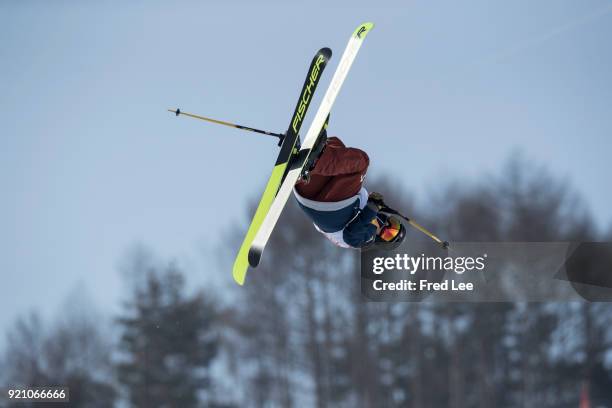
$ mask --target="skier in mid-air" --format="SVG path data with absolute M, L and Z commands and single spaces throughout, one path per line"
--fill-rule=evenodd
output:
M 400 219 L 423 233 L 447 249 L 450 244 L 444 242 L 412 220 L 386 205 L 381 194 L 375 193 L 369 194 L 363 187 L 363 182 L 369 163 L 368 155 L 359 149 L 347 148 L 336 136 L 326 140 L 325 128 L 336 97 L 364 40 L 374 25 L 369 21 L 358 26 L 352 34 L 310 127 L 300 143 L 299 136 L 302 124 L 322 73 L 333 52 L 327 47 L 321 48 L 312 60 L 311 64 L 287 132 L 280 134 L 180 111 L 179 109 L 167 109 L 177 116 L 181 114 L 214 123 L 279 138 L 280 150 L 260 201 L 234 261 L 232 275 L 238 284 L 243 285 L 249 267 L 258 267 L 262 254 L 287 201 L 293 191 L 301 207 L 314 223 L 316 228 L 334 243 L 342 247 L 366 250 L 376 248 L 392 250 L 400 246 L 407 233 Z
M 388 250 L 393 250 L 400 246 L 406 234 L 405 226 L 395 217 L 381 212 L 384 206 L 383 197 L 378 193 L 368 194 L 363 184 L 369 164 L 369 156 L 361 149 L 346 147 L 338 137 L 327 138 L 323 129 L 315 149 L 311 154 L 312 159 L 306 164 L 303 176 L 294 187 L 294 193 L 299 205 L 313 222 L 317 230 L 322 233 L 335 244 L 341 247 L 366 250 L 374 248 Z

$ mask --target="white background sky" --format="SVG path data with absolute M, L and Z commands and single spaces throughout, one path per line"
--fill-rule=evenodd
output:
M 329 45 L 335 53 L 320 86 L 325 88 L 349 36 L 360 21 L 376 22 L 334 107 L 330 132 L 370 153 L 372 174 L 391 173 L 399 188 L 409 189 L 418 200 L 447 173 L 459 182 L 496 170 L 515 148 L 572 184 L 586 199 L 602 230 L 612 221 L 610 165 L 612 122 L 612 4 L 608 1 L 417 1 L 397 2 L 337 2 L 333 7 L 320 3 L 282 5 L 278 2 L 206 4 L 211 2 L 42 2 L 1 2 L 0 11 L 0 332 L 19 314 L 33 308 L 51 316 L 69 293 L 79 292 L 104 312 L 116 312 L 124 287 L 117 268 L 123 254 L 137 242 L 149 246 L 162 257 L 178 258 L 190 270 L 190 285 L 216 286 L 230 276 L 231 257 L 219 264 L 217 252 L 228 229 L 246 222 L 245 202 L 260 193 L 276 155 L 275 141 L 260 136 L 170 115 L 164 109 L 173 107 L 282 133 L 286 128 L 310 60 L 316 49 Z

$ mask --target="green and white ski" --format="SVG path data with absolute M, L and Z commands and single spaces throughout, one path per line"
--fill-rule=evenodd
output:
M 258 265 L 264 249 L 288 199 L 303 170 L 303 164 L 307 162 L 309 154 L 315 143 L 320 132 L 323 127 L 343 83 L 358 52 L 366 36 L 373 27 L 373 23 L 364 23 L 357 27 L 350 39 L 319 108 L 301 146 L 299 154 L 301 165 L 292 165 L 282 183 L 278 192 L 264 214 L 262 219 L 258 221 L 258 228 L 248 253 L 248 262 L 253 267 Z
M 330 48 L 323 48 L 317 52 L 312 61 L 288 129 L 282 140 L 281 148 L 274 167 L 256 211 L 243 242 L 237 255 L 233 267 L 233 278 L 241 286 L 244 282 L 249 264 L 248 256 L 249 250 L 256 235 L 263 223 L 269 211 L 283 181 L 288 173 L 290 160 L 298 151 L 299 132 L 322 73 L 332 54 Z

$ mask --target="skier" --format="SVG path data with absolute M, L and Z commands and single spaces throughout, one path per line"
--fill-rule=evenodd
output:
M 400 246 L 406 234 L 406 230 L 398 218 L 381 212 L 384 205 L 382 194 L 376 193 L 369 194 L 362 185 L 369 165 L 369 156 L 361 149 L 346 147 L 338 137 L 327 138 L 325 129 L 323 130 L 301 178 L 294 187 L 294 194 L 299 205 L 314 223 L 315 228 L 335 244 L 341 247 L 368 250 L 374 248 L 388 250 L 393 250 Z

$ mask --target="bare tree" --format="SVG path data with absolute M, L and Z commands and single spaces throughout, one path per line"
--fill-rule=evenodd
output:
M 12 386 L 27 387 L 63 386 L 70 388 L 70 406 L 81 407 L 108 407 L 113 405 L 117 398 L 117 393 L 115 388 L 111 358 L 112 347 L 108 334 L 101 331 L 104 326 L 96 316 L 89 316 L 77 313 L 72 309 L 66 309 L 64 316 L 48 329 L 36 313 L 18 319 L 7 335 L 7 346 L 5 352 L 5 372 L 7 384 Z
M 215 402 L 210 394 L 212 379 L 209 371 L 210 365 L 217 354 L 218 340 L 213 325 L 217 310 L 203 293 L 185 294 L 183 274 L 174 263 L 153 267 L 154 262 L 144 262 L 138 253 L 137 259 L 129 264 L 147 269 L 133 271 L 135 276 L 142 274 L 141 278 L 137 278 L 131 297 L 126 303 L 124 313 L 118 320 L 122 332 L 119 345 L 120 357 L 117 368 L 119 381 L 125 387 L 131 403 L 136 406 L 159 407 L 172 406 L 195 407 L 205 403 L 212 407 Z

